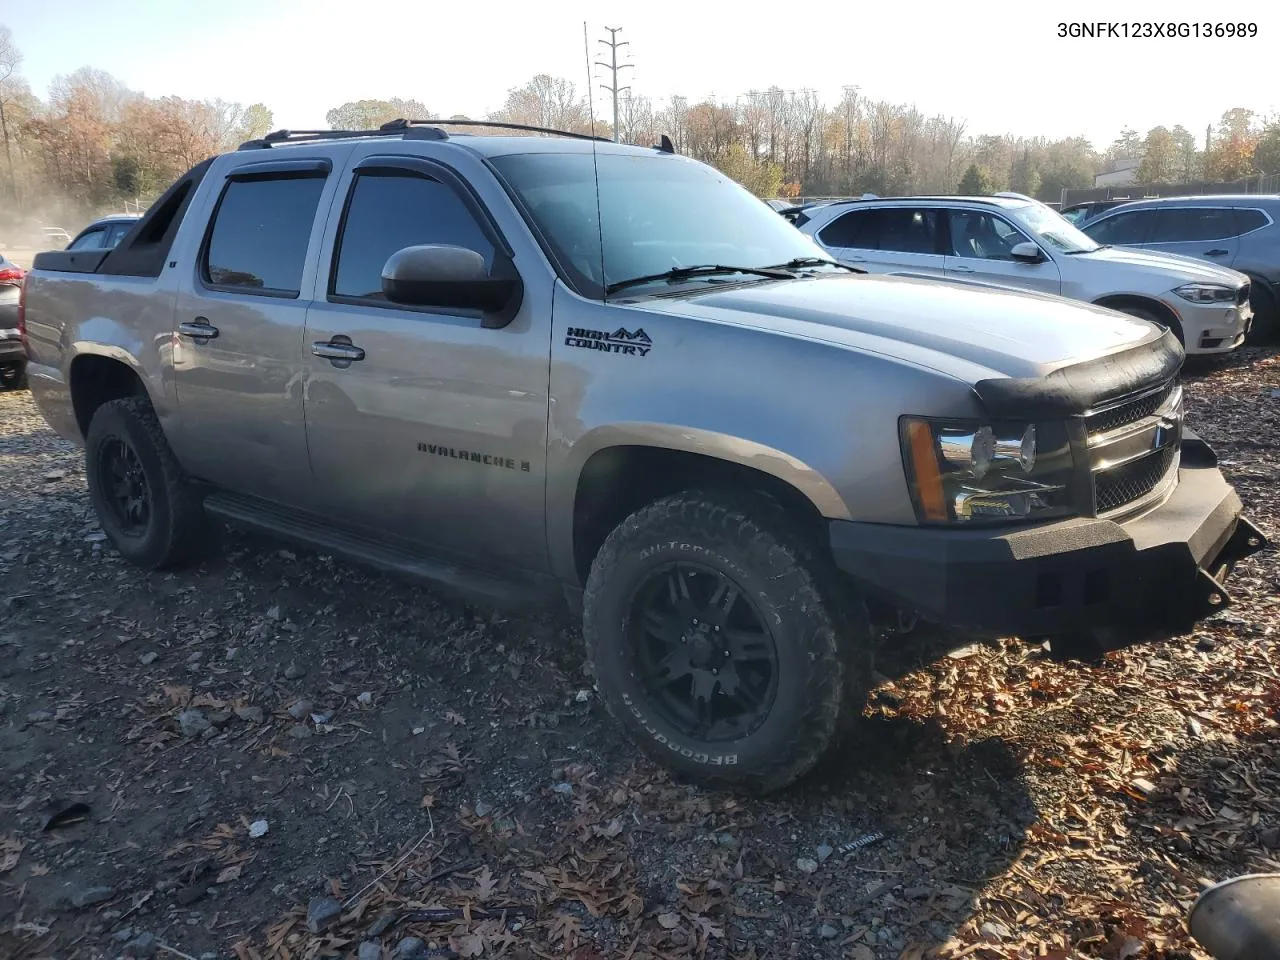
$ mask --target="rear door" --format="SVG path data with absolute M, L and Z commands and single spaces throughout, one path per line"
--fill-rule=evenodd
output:
M 192 267 L 183 271 L 176 308 L 176 333 L 173 364 L 181 425 L 173 440 L 179 459 L 191 474 L 232 490 L 287 504 L 302 504 L 310 485 L 303 414 L 302 341 L 314 272 L 314 251 L 324 226 L 317 212 L 328 211 L 332 162 L 328 157 L 290 148 L 288 159 L 260 161 L 235 167 L 207 192 L 203 211 L 191 211 L 194 222 L 207 224 L 202 237 L 186 237 L 186 249 L 175 254 Z
M 935 209 L 910 207 L 886 207 L 851 211 L 845 213 L 819 232 L 819 240 L 842 261 L 879 273 L 906 273 L 941 276 L 944 271 L 944 259 L 942 249 L 941 212 Z
M 1153 229 L 1145 244 L 1147 248 L 1193 257 L 1229 267 L 1234 262 L 1239 250 L 1239 235 L 1241 231 L 1237 225 L 1236 211 L 1232 208 L 1204 206 L 1160 207 L 1156 212 Z
M 988 282 L 1056 294 L 1061 290 L 1060 272 L 1054 260 L 1047 253 L 1043 261 L 1036 263 L 1015 260 L 1010 252 L 1019 244 L 1036 242 L 1008 220 L 993 211 L 952 209 L 947 212 L 949 223 L 949 237 L 945 273 L 951 277 Z

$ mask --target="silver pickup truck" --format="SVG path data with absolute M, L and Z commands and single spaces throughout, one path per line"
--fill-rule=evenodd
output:
M 1235 561 L 1265 546 L 1205 444 L 1183 426 L 1178 339 L 1153 323 L 1055 297 L 866 274 L 843 267 L 729 178 L 675 152 L 567 136 L 473 136 L 402 121 L 376 131 L 276 133 L 198 165 L 167 191 L 113 250 L 42 252 L 26 281 L 23 311 L 31 386 L 42 414 L 62 436 L 84 442 L 89 490 L 104 532 L 127 559 L 151 569 L 199 557 L 212 517 L 265 530 L 339 555 L 495 600 L 565 599 L 578 612 L 600 692 L 613 715 L 641 746 L 688 776 L 757 791 L 783 787 L 814 766 L 867 686 L 873 611 L 905 610 L 948 624 L 1039 638 L 1106 629 L 1181 629 L 1227 602 L 1226 577 Z

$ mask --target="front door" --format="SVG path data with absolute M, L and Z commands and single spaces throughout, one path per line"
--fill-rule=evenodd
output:
M 550 288 L 527 280 L 522 308 L 507 327 L 485 329 L 478 313 L 434 308 L 412 308 L 387 302 L 381 291 L 381 271 L 389 256 L 405 247 L 423 244 L 457 244 L 480 252 L 490 267 L 505 242 L 485 210 L 447 167 L 421 158 L 380 155 L 367 147 L 344 183 L 345 209 L 335 231 L 335 252 L 306 321 L 306 430 L 316 488 L 334 518 L 439 555 L 505 561 L 509 566 L 543 570 L 547 567 L 545 524 L 545 467 L 548 405 Z
M 308 466 L 303 418 L 302 341 L 314 268 L 307 254 L 319 232 L 317 210 L 327 210 L 328 159 L 293 155 L 287 161 L 261 162 L 238 167 L 210 193 L 203 215 L 213 208 L 210 224 L 203 237 L 187 237 L 186 249 L 175 253 L 180 262 L 194 266 L 183 270 L 176 307 L 173 354 L 180 423 L 172 438 L 176 453 L 189 473 L 229 489 L 285 503 L 296 503 L 307 488 Z M 199 218 L 203 212 L 193 209 L 187 216 Z
M 945 269 L 948 276 L 960 279 L 969 279 L 1056 294 L 1061 290 L 1060 272 L 1055 262 L 1049 257 L 1038 263 L 1015 260 L 1010 251 L 1019 244 L 1033 241 L 1004 218 L 988 211 L 954 209 L 949 211 L 949 246 Z

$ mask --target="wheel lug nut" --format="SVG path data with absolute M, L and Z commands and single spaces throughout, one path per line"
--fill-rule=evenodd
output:
M 691 623 L 696 626 L 699 622 L 697 618 L 691 618 Z

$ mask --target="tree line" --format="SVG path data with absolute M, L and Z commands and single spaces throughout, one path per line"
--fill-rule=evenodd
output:
M 1056 138 L 971 133 L 962 119 L 924 113 L 913 105 L 870 99 L 849 85 L 836 103 L 823 103 L 814 91 L 773 88 L 745 92 L 730 102 L 711 99 L 624 97 L 619 107 L 619 140 L 648 145 L 668 135 L 679 152 L 714 165 L 762 197 L 1015 191 L 1057 201 L 1063 188 L 1092 187 L 1094 176 L 1116 160 L 1138 160 L 1137 181 L 1151 183 L 1236 179 L 1258 173 L 1280 173 L 1280 123 L 1243 108 L 1228 109 L 1202 139 L 1180 126 L 1154 128 L 1142 135 L 1131 129 L 1100 151 L 1084 137 Z M 55 217 L 70 221 L 149 200 L 185 170 L 204 158 L 272 130 L 275 119 L 267 105 L 141 95 L 102 70 L 87 66 L 54 80 L 44 99 L 33 93 L 21 73 L 22 56 L 8 28 L 0 25 L 0 198 L 0 222 Z M 478 120 L 520 123 L 611 136 L 611 125 L 592 119 L 585 92 L 568 79 L 542 74 L 509 92 L 501 108 Z M 437 115 L 421 100 L 392 98 L 346 102 L 329 110 L 326 119 L 333 129 L 369 129 L 395 118 L 422 119 Z

